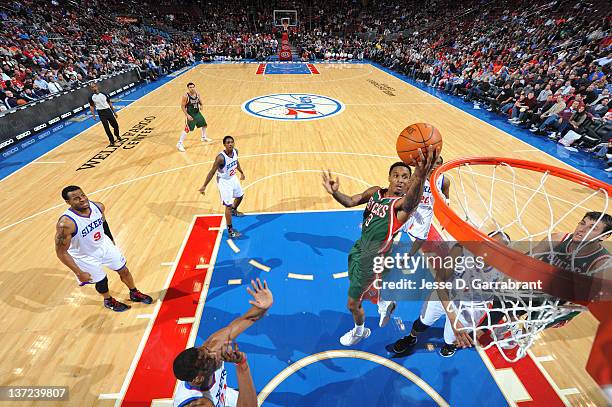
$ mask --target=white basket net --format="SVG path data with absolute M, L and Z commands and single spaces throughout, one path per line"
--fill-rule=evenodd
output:
M 442 174 L 451 180 L 450 207 L 467 223 L 486 234 L 495 231 L 509 233 L 511 240 L 509 247 L 533 257 L 561 254 L 554 251 L 553 234 L 560 232 L 572 233 L 587 211 L 607 213 L 609 198 L 606 189 L 594 190 L 571 181 L 554 176 L 549 173 L 513 167 L 508 164 L 502 163 L 496 166 L 463 164 Z M 491 290 L 489 301 L 455 301 L 456 312 L 474 316 L 463 320 L 470 321 L 461 328 L 456 322 L 455 329 L 467 331 L 475 343 L 487 349 L 495 345 L 506 360 L 514 362 L 525 356 L 543 330 L 556 325 L 562 325 L 564 320 L 587 308 L 541 292 Z M 571 255 L 571 266 L 573 270 L 577 252 L 602 234 L 588 241 L 581 241 Z M 603 266 L 591 271 L 596 274 Z M 539 241 L 547 241 L 543 248 Z

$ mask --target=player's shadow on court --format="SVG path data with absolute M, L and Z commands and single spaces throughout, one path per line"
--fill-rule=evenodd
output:
M 260 277 L 261 281 L 266 280 L 266 272 L 255 267 L 248 262 L 252 259 L 243 259 L 233 260 L 217 262 L 214 267 L 214 273 L 211 282 L 211 286 L 216 288 L 209 290 L 206 300 L 212 300 L 229 292 L 235 290 L 246 290 L 246 286 L 250 286 L 250 281 Z M 281 266 L 284 262 L 278 258 L 265 259 L 256 257 L 252 260 L 254 260 L 269 267 L 273 270 Z M 232 279 L 241 279 L 243 284 L 231 285 L 227 285 L 227 281 Z M 222 279 L 221 281 L 216 281 L 217 278 Z
M 60 293 L 65 289 L 65 294 L 70 291 L 76 282 L 70 275 L 70 271 L 62 269 L 44 268 L 34 268 L 16 272 L 5 270 L 0 272 L 3 280 L 5 280 L 0 286 L 0 302 L 11 308 L 17 308 L 24 311 L 35 313 L 43 313 L 57 307 L 65 305 L 65 295 L 50 295 L 49 291 L 41 288 L 40 284 L 20 284 L 20 281 L 45 281 L 45 287 L 52 287 L 56 293 Z M 101 305 L 103 301 L 95 302 L 92 297 L 80 302 L 81 305 L 91 305 L 96 304 Z M 10 281 L 11 286 L 7 285 Z
M 249 232 L 256 230 L 260 227 L 266 224 L 270 223 L 274 221 L 284 214 L 267 214 L 265 215 L 255 215 L 256 222 L 251 224 L 245 228 L 240 228 L 240 218 L 234 221 L 233 220 L 234 224 L 237 228 L 242 234 L 243 239 L 247 237 Z M 242 238 L 238 238 L 239 241 Z M 245 214 L 248 215 L 248 213 Z
M 314 253 L 320 256 L 324 255 L 320 249 L 333 249 L 345 254 L 349 252 L 354 243 L 352 240 L 337 236 L 321 235 L 307 233 L 289 232 L 285 234 L 285 238 L 289 241 L 294 242 L 299 242 L 309 246 Z
M 160 203 L 152 202 L 147 203 L 146 206 L 150 211 L 152 213 L 161 220 L 168 216 L 186 222 L 190 223 L 194 216 L 194 214 L 197 214 L 205 212 L 202 201 L 194 201 L 184 201 L 180 202 L 174 201 L 169 201 Z M 188 205 L 191 204 L 198 204 L 199 202 L 200 206 Z M 197 191 L 193 192 L 197 194 Z
M 262 211 L 265 212 L 281 212 L 286 211 L 288 207 L 291 208 L 308 208 L 314 206 L 318 204 L 328 203 L 329 202 L 327 198 L 315 197 L 296 197 L 294 198 L 284 198 L 274 205 Z
M 315 407 L 382 406 L 419 406 L 428 407 L 436 404 L 425 392 L 414 383 L 408 379 L 386 367 L 373 364 L 372 362 L 363 361 L 363 367 L 372 366 L 366 373 L 352 379 L 335 381 L 333 373 L 329 375 L 321 377 L 325 370 L 317 370 L 316 377 L 307 377 L 304 386 L 308 386 L 309 383 L 327 383 L 319 387 L 312 388 L 306 393 L 283 392 L 275 391 L 269 394 L 263 405 L 270 405 L 302 407 L 302 406 Z M 442 371 L 443 378 L 441 387 L 434 390 L 443 397 L 450 394 L 450 386 L 454 377 L 458 374 L 457 368 L 452 371 Z M 422 371 L 418 369 L 410 369 L 417 376 L 422 377 Z

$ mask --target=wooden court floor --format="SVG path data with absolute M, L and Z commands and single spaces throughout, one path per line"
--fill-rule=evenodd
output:
M 1 182 L 0 235 L 2 246 L 0 269 L 0 378 L 0 385 L 70 385 L 71 405 L 112 405 L 112 400 L 98 400 L 99 394 L 119 392 L 149 320 L 136 317 L 153 311 L 153 306 L 137 305 L 129 312 L 117 315 L 104 308 L 93 287 L 78 288 L 70 272 L 56 258 L 53 244 L 54 224 L 66 206 L 59 194 L 64 185 L 79 184 L 92 200 L 105 203 L 109 224 L 141 291 L 158 298 L 171 268 L 159 265 L 174 260 L 194 214 L 220 213 L 222 209 L 215 185 L 210 185 L 204 198 L 197 192 L 217 153 L 222 149 L 221 138 L 233 134 L 247 179 L 242 184 L 247 192 L 241 209 L 248 212 L 336 209 L 339 205 L 323 191 L 318 170 L 328 168 L 340 174 L 342 191 L 356 193 L 363 189 L 363 181 L 373 185 L 386 185 L 387 169 L 395 159 L 395 138 L 404 127 L 413 122 L 430 122 L 444 134 L 443 158 L 494 155 L 528 159 L 561 166 L 565 164 L 370 65 L 317 65 L 321 75 L 255 75 L 257 65 L 249 64 L 199 65 L 120 111 L 119 120 L 122 132 L 132 129 L 139 134 L 128 148 L 106 149 L 107 140 L 99 123 Z M 597 320 L 585 313 L 563 328 L 544 333 L 532 352 L 543 359 L 539 362 L 559 389 L 575 389 L 563 396 L 570 405 L 605 405 L 598 387 L 584 370 Z M 331 118 L 296 123 L 261 119 L 245 114 L 240 107 L 247 100 L 261 95 L 295 92 L 324 95 L 344 102 L 346 110 Z M 202 95 L 212 143 L 201 144 L 198 132 L 187 137 L 185 154 L 174 148 L 185 121 L 178 103 L 189 81 L 195 83 Z M 121 299 L 126 299 L 126 289 L 112 272 L 109 276 L 111 292 Z M 526 221 L 541 222 L 541 213 L 534 211 Z M 571 231 L 579 213 L 562 225 Z M 571 200 L 574 190 L 553 191 Z

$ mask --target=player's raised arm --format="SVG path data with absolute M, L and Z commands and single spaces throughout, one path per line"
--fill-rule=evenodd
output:
M 324 189 L 338 202 L 346 208 L 357 206 L 366 203 L 373 195 L 376 191 L 380 189 L 379 187 L 371 187 L 359 194 L 351 196 L 345 194 L 339 191 L 339 180 L 337 176 L 334 181 L 330 169 L 327 172 L 323 171 L 322 174 Z
M 55 249 L 58 259 L 72 271 L 82 283 L 92 282 L 92 278 L 90 274 L 82 271 L 75 262 L 71 255 L 68 253 L 73 233 L 76 233 L 76 226 L 73 221 L 63 215 L 58 221 L 56 225 L 55 245 Z
M 224 345 L 235 340 L 238 335 L 243 332 L 257 321 L 262 318 L 273 303 L 273 296 L 265 281 L 263 283 L 258 279 L 255 281 L 250 281 L 253 289 L 247 288 L 247 290 L 253 299 L 249 301 L 252 306 L 244 315 L 234 320 L 227 326 L 209 336 L 203 346 L 209 353 L 217 353 L 221 351 Z
M 472 346 L 472 342 L 468 333 L 459 329 L 463 327 L 454 308 L 451 305 L 451 300 L 449 296 L 449 290 L 445 288 L 440 288 L 436 290 L 439 299 L 443 306 L 448 318 L 457 342 L 457 346 L 463 348 Z M 455 270 L 452 268 L 443 268 L 436 271 L 436 281 L 445 283 L 453 281 Z M 457 259 L 465 254 L 461 245 L 457 244 L 449 251 L 449 256 L 452 260 L 451 264 L 458 264 Z
M 412 213 L 417 207 L 421 199 L 423 192 L 424 183 L 430 175 L 439 154 L 439 150 L 430 145 L 427 150 L 427 158 L 425 158 L 421 149 L 418 150 L 419 156 L 419 162 L 413 162 L 415 170 L 410 180 L 410 184 L 405 196 L 400 200 L 396 206 L 398 220 L 402 223 L 406 222 Z
M 198 190 L 204 195 L 208 184 L 209 184 L 218 169 L 223 167 L 224 161 L 222 156 L 218 155 L 215 160 L 208 174 L 204 183 L 200 189 Z

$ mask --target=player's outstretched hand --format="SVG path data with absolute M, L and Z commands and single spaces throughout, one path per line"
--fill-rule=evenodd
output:
M 82 283 L 93 283 L 93 280 L 91 275 L 90 274 L 90 273 L 85 272 L 81 272 L 78 276 L 79 281 Z
M 246 359 L 245 353 L 239 350 L 238 344 L 230 342 L 226 342 L 223 347 L 221 353 L 221 359 L 225 362 L 234 363 L 238 364 Z
M 451 323 L 452 328 L 456 337 L 457 346 L 461 348 L 472 347 L 472 341 L 470 336 L 465 330 L 461 329 L 464 328 L 460 321 L 456 320 Z
M 339 190 L 339 180 L 337 176 L 335 180 L 332 177 L 331 171 L 327 169 L 327 172 L 323 171 L 322 170 L 323 185 L 326 190 L 329 194 L 333 194 Z
M 424 156 L 421 149 L 418 150 L 419 158 L 418 162 L 413 159 L 411 164 L 415 167 L 415 171 L 414 175 L 418 178 L 428 177 L 433 169 L 440 153 L 440 149 L 433 146 L 429 145 L 427 149 L 427 157 Z
M 272 293 L 269 289 L 266 281 L 262 284 L 259 278 L 257 278 L 256 281 L 251 280 L 251 284 L 253 288 L 253 291 L 247 286 L 247 291 L 254 299 L 249 301 L 250 304 L 258 308 L 266 310 L 272 306 L 273 302 L 273 297 Z

